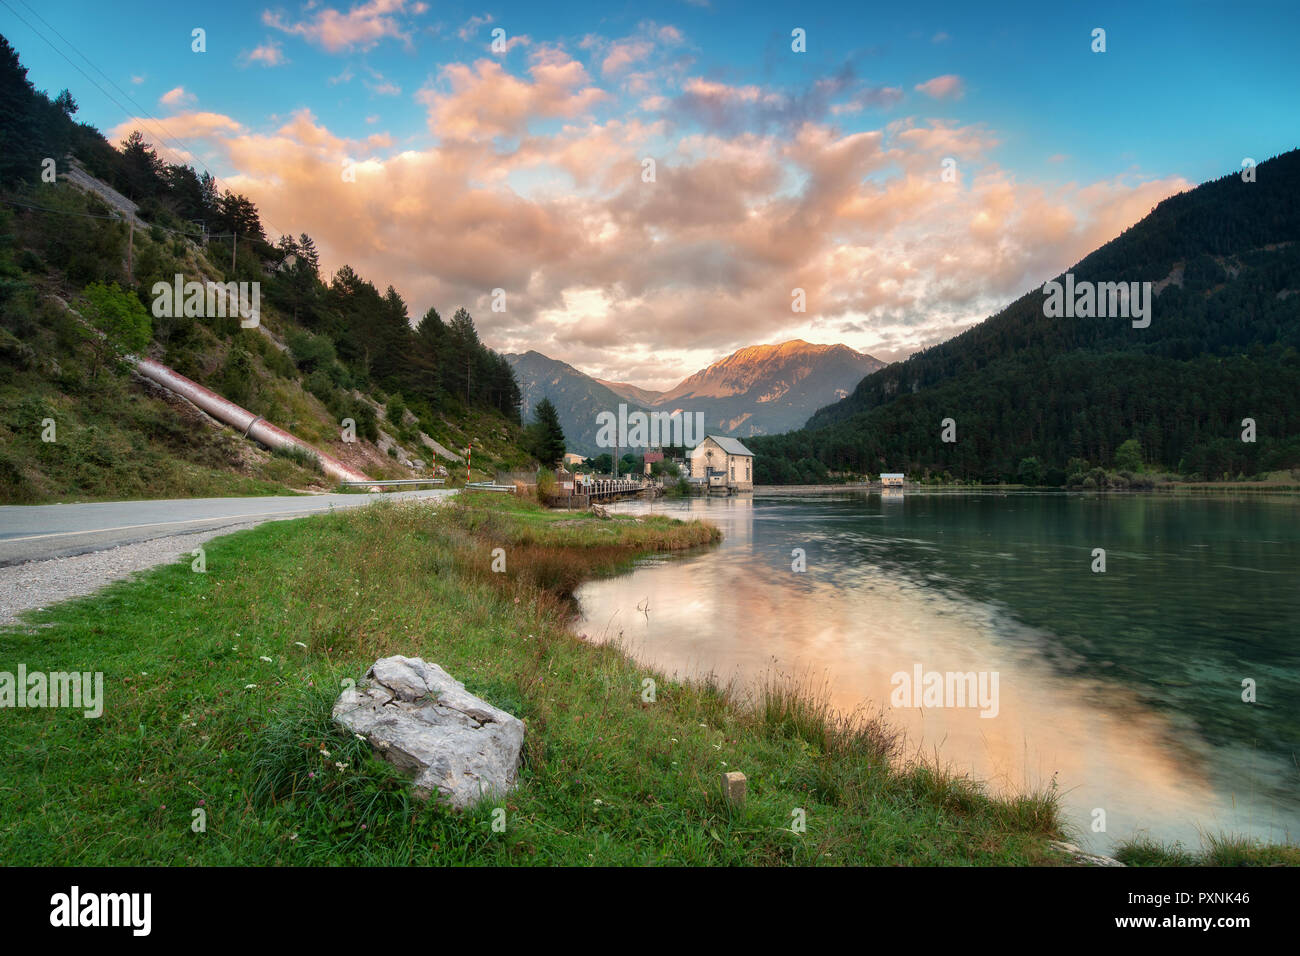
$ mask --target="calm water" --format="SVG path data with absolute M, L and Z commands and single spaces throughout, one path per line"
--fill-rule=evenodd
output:
M 766 497 L 627 504 L 621 510 L 703 517 L 723 528 L 724 544 L 704 554 L 647 562 L 628 575 L 587 584 L 579 591 L 585 633 L 593 640 L 620 640 L 635 658 L 684 678 L 711 672 L 747 687 L 772 670 L 826 680 L 838 707 L 884 706 L 889 719 L 907 732 L 909 750 L 923 749 L 1003 790 L 1043 785 L 1056 776 L 1070 823 L 1098 850 L 1138 832 L 1199 847 L 1198 829 L 1300 839 L 1300 505 L 1294 497 L 1269 499 L 1007 494 L 908 494 L 904 496 Z M 893 674 L 923 671 L 997 673 L 997 715 L 981 718 L 979 707 L 890 707 Z M 1257 704 L 1242 703 L 1242 680 L 1256 681 Z M 1093 548 L 1106 549 L 1106 572 L 1092 573 Z M 1092 833 L 1093 808 L 1105 809 L 1106 833 Z M 807 573 L 791 571 L 795 547 L 806 551 Z

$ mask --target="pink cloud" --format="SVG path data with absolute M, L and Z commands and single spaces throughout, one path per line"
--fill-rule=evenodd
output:
M 280 44 L 275 41 L 269 41 L 241 55 L 240 60 L 241 65 L 258 64 L 267 67 L 272 67 L 282 65 L 288 62 L 284 55 Z
M 338 135 L 306 109 L 264 132 L 214 113 L 183 112 L 167 120 L 168 129 L 234 173 L 226 183 L 254 198 L 268 225 L 314 236 L 329 270 L 348 263 L 381 287 L 394 284 L 418 316 L 428 307 L 471 309 L 488 344 L 507 351 L 534 348 L 608 374 L 643 367 L 668 380 L 699 366 L 699 358 L 772 337 L 824 339 L 831 328 L 858 347 L 899 355 L 946 338 L 1070 265 L 1142 217 L 1159 200 L 1188 186 L 1183 180 L 1123 178 L 1083 184 L 1023 182 L 991 161 L 998 135 L 981 125 L 908 118 L 851 133 L 808 118 L 778 132 L 716 130 L 675 134 L 668 118 L 593 118 L 591 109 L 609 96 L 574 58 L 554 46 L 535 49 L 524 72 L 510 72 L 495 58 L 445 66 L 435 87 L 419 92 L 438 145 L 400 150 L 385 132 L 357 140 Z M 693 78 L 682 89 L 701 99 L 751 108 L 787 100 L 765 87 Z M 806 330 L 791 325 L 790 289 L 805 288 L 810 303 Z M 508 311 L 494 314 L 488 304 L 494 287 L 507 289 Z M 940 178 L 944 158 L 957 159 L 957 183 Z M 644 182 L 642 160 L 656 159 L 656 181 Z M 134 119 L 118 127 L 117 137 L 147 124 Z M 355 182 L 339 175 L 345 161 L 355 163 Z
M 287 20 L 283 14 L 266 10 L 262 16 L 262 23 L 289 34 L 300 36 L 332 53 L 354 49 L 369 50 L 386 37 L 397 38 L 409 42 L 409 32 L 399 17 L 404 14 L 418 15 L 428 10 L 424 3 L 408 4 L 407 0 L 369 0 L 351 7 L 346 14 L 330 7 L 321 8 L 311 17 L 295 23 Z
M 634 63 L 644 59 L 652 52 L 653 46 L 649 41 L 639 41 L 621 42 L 613 44 L 608 54 L 604 59 L 601 66 L 601 73 L 607 76 L 624 70 Z
M 416 96 L 429 107 L 429 127 L 435 135 L 448 140 L 470 140 L 522 133 L 532 118 L 569 118 L 582 115 L 608 97 L 606 92 L 590 85 L 585 67 L 562 51 L 552 48 L 541 48 L 533 55 L 530 68 L 531 82 L 509 73 L 499 61 L 481 59 L 471 66 L 453 63 L 443 69 L 442 77 L 451 92 L 438 92 L 428 87 Z
M 185 91 L 183 87 L 178 86 L 163 94 L 159 100 L 159 104 L 175 109 L 191 108 L 198 100 L 194 95 Z
M 915 85 L 916 90 L 937 99 L 953 99 L 960 98 L 964 92 L 964 85 L 961 77 L 954 74 L 948 74 L 935 77 L 923 83 Z

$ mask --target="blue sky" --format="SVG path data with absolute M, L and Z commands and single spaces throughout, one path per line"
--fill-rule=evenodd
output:
M 172 156 L 202 163 L 256 200 L 272 227 L 313 233 L 333 268 L 347 260 L 382 287 L 391 281 L 418 310 L 471 305 L 489 343 L 504 349 L 536 348 L 603 375 L 661 385 L 735 346 L 794 337 L 846 343 L 890 359 L 949 336 L 1078 258 L 1170 193 L 1297 146 L 1299 4 L 864 4 L 685 2 L 595 4 L 367 2 L 176 4 L 2 0 L 0 23 L 39 89 L 71 88 L 85 120 L 112 134 L 140 124 Z M 962 170 L 956 193 L 939 204 L 921 185 L 946 151 Z M 666 173 L 653 200 L 620 176 L 652 154 Z M 996 253 L 970 275 L 941 265 L 946 258 L 971 258 L 963 243 Z M 467 254 L 423 237 L 423 224 L 473 237 Z M 350 194 L 323 172 L 349 161 L 366 162 Z M 804 316 L 782 307 L 800 281 L 815 303 Z M 493 287 L 507 288 L 515 305 L 497 316 L 484 307 Z M 460 195 L 476 198 L 460 220 L 443 212 Z M 510 52 L 491 52 L 492 29 L 504 29 Z M 791 29 L 806 30 L 806 53 L 791 51 Z M 194 27 L 206 30 L 206 53 L 190 50 Z M 1106 52 L 1090 50 L 1096 27 L 1106 30 Z M 355 222 L 322 214 L 320 204 L 345 209 Z M 584 222 L 580 251 L 564 228 Z M 949 254 L 936 239 L 959 234 Z

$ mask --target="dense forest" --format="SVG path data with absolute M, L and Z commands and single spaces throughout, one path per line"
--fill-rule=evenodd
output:
M 202 243 L 210 261 L 225 271 L 219 280 L 260 280 L 263 299 L 295 321 L 288 337 L 289 355 L 306 387 L 340 417 L 350 414 L 373 439 L 374 412 L 352 396 L 356 389 L 400 395 L 405 407 L 422 419 L 467 408 L 491 411 L 519 424 L 520 392 L 508 362 L 480 342 L 470 314 L 462 307 L 447 322 L 432 308 L 413 326 L 405 301 L 391 285 L 382 292 L 345 264 L 330 277 L 322 275 L 315 243 L 307 234 L 269 239 L 254 202 L 220 186 L 211 173 L 163 161 L 141 132 L 132 133 L 117 149 L 94 127 L 74 120 L 78 105 L 66 89 L 53 98 L 34 89 L 11 44 L 0 36 L 0 310 L 4 326 L 19 333 L 35 311 L 32 289 L 57 276 L 62 288 L 75 292 L 94 282 L 116 283 L 133 291 L 147 309 L 151 304 L 150 290 L 156 281 L 171 282 L 177 272 L 196 279 L 188 243 Z M 68 187 L 48 183 L 50 162 L 62 174 L 73 157 L 91 174 L 135 202 L 154 239 L 127 268 L 128 226 L 102 203 Z M 151 351 L 183 374 L 198 376 L 204 355 L 193 317 L 154 318 Z M 238 320 L 214 325 L 232 345 L 219 383 L 238 402 L 242 375 L 250 367 L 244 345 L 236 343 Z
M 1149 215 L 1069 270 L 1079 282 L 1151 281 L 1156 287 L 1150 327 L 1135 328 L 1124 318 L 1046 318 L 1041 289 L 1034 289 L 987 321 L 950 340 L 864 378 L 849 397 L 816 413 L 799 432 L 752 439 L 758 482 L 821 482 L 830 476 L 894 471 L 986 482 L 1022 480 L 1025 460 L 1042 483 L 1061 484 L 1094 468 L 1117 468 L 1117 452 L 1127 442 L 1136 442 L 1145 465 L 1209 480 L 1300 465 L 1300 185 L 1300 150 L 1258 164 L 1253 183 L 1234 173 L 1162 202 Z M 1256 441 L 1243 441 L 1243 419 L 1255 420 Z M 952 419 L 954 441 L 944 441 L 944 419 Z

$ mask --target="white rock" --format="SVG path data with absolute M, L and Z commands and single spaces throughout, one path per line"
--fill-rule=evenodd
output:
M 1089 853 L 1082 850 L 1074 844 L 1062 841 L 1049 841 L 1049 846 L 1058 851 L 1070 855 L 1077 864 L 1110 867 L 1124 867 L 1125 864 L 1109 856 Z
M 460 810 L 487 796 L 502 796 L 515 787 L 525 730 L 523 722 L 470 693 L 440 667 L 417 658 L 396 656 L 378 660 L 369 670 L 361 686 L 344 690 L 333 707 L 334 719 L 354 733 L 364 735 L 379 756 L 414 776 L 414 792 L 423 799 L 436 794 Z

